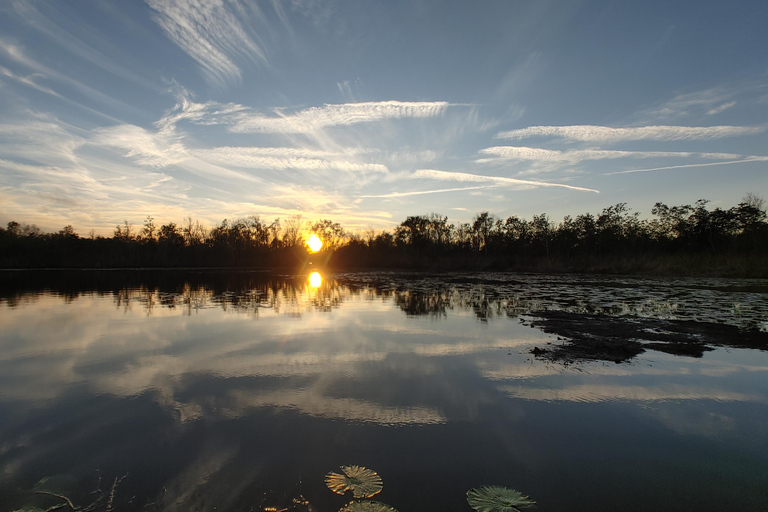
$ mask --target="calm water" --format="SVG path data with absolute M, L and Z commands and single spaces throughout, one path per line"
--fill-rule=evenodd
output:
M 465 491 L 483 485 L 503 485 L 531 495 L 541 511 L 688 510 L 768 510 L 768 353 L 759 346 L 768 334 L 768 282 L 745 280 L 685 280 L 496 274 L 343 274 L 312 282 L 305 276 L 138 272 L 15 273 L 3 275 L 0 296 L 0 512 L 60 504 L 62 499 L 34 491 L 55 493 L 85 507 L 120 478 L 113 504 L 114 510 L 189 511 L 311 510 L 291 501 L 302 495 L 316 512 L 334 512 L 350 500 L 325 488 L 324 474 L 354 463 L 378 471 L 385 485 L 377 499 L 400 510 L 469 511 Z M 568 325 L 543 327 L 538 317 L 554 310 L 579 320 L 628 322 L 638 333 L 639 353 L 616 364 L 611 356 L 554 357 L 552 349 L 568 345 Z M 680 325 L 695 342 L 709 326 L 741 329 L 718 334 L 697 357 L 651 347 L 649 340 L 674 332 Z M 738 348 L 748 334 L 752 348 Z

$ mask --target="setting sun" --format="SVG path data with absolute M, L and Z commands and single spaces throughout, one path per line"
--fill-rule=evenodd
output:
M 309 248 L 313 252 L 317 252 L 322 248 L 323 244 L 322 240 L 315 234 L 312 234 L 306 242 Z

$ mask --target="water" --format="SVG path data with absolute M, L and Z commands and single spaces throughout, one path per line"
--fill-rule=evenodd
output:
M 336 511 L 352 498 L 335 495 L 324 485 L 324 476 L 342 465 L 360 465 L 377 471 L 385 484 L 376 499 L 400 510 L 469 510 L 465 491 L 487 484 L 515 488 L 537 500 L 539 510 L 765 510 L 768 503 L 768 355 L 761 344 L 767 341 L 768 284 L 760 280 L 686 280 L 497 274 L 341 274 L 310 282 L 306 275 L 132 272 L 5 273 L 0 301 L 0 511 L 52 507 L 67 498 L 84 507 L 103 494 L 102 510 L 117 477 L 112 508 L 130 511 L 257 510 Z M 637 350 L 617 363 L 615 353 L 571 351 L 568 336 L 576 322 L 586 339 L 610 337 L 599 329 L 608 324 L 616 342 L 630 328 Z

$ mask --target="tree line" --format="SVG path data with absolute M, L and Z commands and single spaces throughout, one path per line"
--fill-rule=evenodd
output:
M 307 233 L 315 233 L 325 242 L 321 253 L 310 258 L 338 268 L 498 269 L 517 270 L 614 271 L 652 270 L 661 263 L 682 268 L 697 258 L 703 266 L 718 260 L 749 267 L 735 273 L 765 274 L 768 248 L 768 220 L 764 199 L 749 193 L 736 207 L 710 209 L 705 199 L 691 205 L 669 206 L 657 202 L 651 211 L 653 218 L 644 220 L 624 203 L 613 204 L 595 215 L 587 213 L 553 222 L 547 214 L 534 215 L 530 220 L 514 216 L 502 219 L 489 212 L 479 212 L 469 223 L 449 223 L 447 217 L 437 214 L 409 216 L 391 231 L 351 233 L 340 224 L 326 219 L 310 222 L 298 216 L 268 221 L 257 215 L 235 220 L 225 220 L 210 229 L 190 216 L 181 223 L 156 224 L 150 215 L 139 228 L 126 221 L 115 227 L 112 237 L 78 235 L 69 224 L 56 233 L 43 233 L 36 226 L 11 222 L 0 230 L 0 268 L 76 267 L 80 268 L 177 267 L 297 267 L 310 260 L 304 242 Z

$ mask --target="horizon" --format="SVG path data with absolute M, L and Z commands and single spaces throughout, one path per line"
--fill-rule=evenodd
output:
M 553 222 L 623 203 L 649 220 L 656 201 L 675 207 L 707 198 L 710 209 L 735 207 L 747 193 L 768 197 L 768 56 L 768 35 L 763 26 L 768 4 L 742 1 L 728 6 L 715 1 L 618 5 L 607 1 L 492 1 L 475 6 L 459 2 L 323 2 L 263 3 L 240 0 L 190 3 L 166 0 L 63 4 L 47 0 L 17 0 L 0 7 L 0 226 L 13 221 L 54 232 L 69 224 L 78 232 L 107 236 L 126 220 L 138 227 L 151 215 L 159 226 L 191 217 L 210 227 L 256 214 L 268 221 L 299 216 L 308 221 L 331 219 L 353 232 L 392 230 L 407 217 L 437 213 L 457 225 L 482 212 L 527 219 L 545 212 Z
M 360 236 L 370 233 L 379 234 L 386 232 L 392 233 L 410 217 L 428 217 L 435 216 L 447 219 L 447 225 L 458 228 L 461 224 L 470 224 L 480 215 L 486 213 L 491 217 L 502 221 L 515 217 L 529 222 L 538 215 L 546 215 L 553 226 L 560 226 L 567 216 L 572 220 L 581 215 L 590 215 L 596 219 L 602 212 L 620 204 L 624 204 L 627 209 L 625 213 L 630 216 L 638 213 L 638 221 L 649 222 L 660 219 L 652 213 L 650 207 L 646 216 L 643 211 L 634 209 L 627 203 L 619 203 L 610 205 L 599 211 L 566 214 L 558 219 L 549 216 L 548 212 L 540 212 L 528 218 L 513 214 L 503 218 L 492 211 L 476 212 L 466 221 L 456 221 L 438 211 L 425 214 L 406 215 L 391 226 L 378 229 L 370 228 L 361 228 L 353 230 L 332 218 L 307 218 L 302 215 L 271 219 L 257 213 L 242 217 L 225 218 L 216 223 L 208 224 L 193 216 L 189 216 L 177 221 L 160 222 L 152 215 L 146 216 L 139 222 L 135 222 L 131 219 L 126 219 L 101 232 L 94 229 L 85 232 L 78 230 L 77 226 L 67 225 L 51 228 L 47 228 L 15 219 L 4 225 L 0 225 L 0 229 L 6 229 L 8 224 L 15 222 L 20 227 L 37 227 L 41 234 L 54 234 L 65 228 L 71 227 L 76 235 L 82 238 L 96 237 L 109 238 L 113 236 L 118 228 L 123 228 L 128 225 L 133 235 L 139 235 L 146 222 L 151 218 L 153 226 L 157 229 L 165 225 L 173 225 L 182 230 L 185 224 L 191 222 L 208 232 L 226 223 L 231 224 L 257 217 L 262 223 L 269 224 L 276 221 L 283 229 L 293 223 L 298 223 L 300 232 L 306 243 L 311 236 L 316 236 L 316 231 L 311 228 L 316 222 L 327 221 L 340 224 L 347 235 Z M 737 204 L 711 207 L 711 201 L 705 199 L 705 207 L 709 212 L 719 207 L 727 211 L 743 203 L 752 204 L 756 202 L 759 209 L 766 211 L 765 198 L 748 192 Z M 665 205 L 671 208 L 682 206 L 696 208 L 698 201 L 684 205 Z

